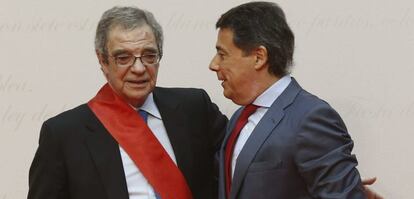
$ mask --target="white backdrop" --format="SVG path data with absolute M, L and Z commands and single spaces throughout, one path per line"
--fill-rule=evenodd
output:
M 186 0 L 164 1 L 147 0 L 139 1 L 108 1 L 76 0 L 66 1 L 44 0 L 30 1 L 16 0 L 10 1 L 0 0 L 0 199 L 12 199 L 25 198 L 28 187 L 28 170 L 37 146 L 39 131 L 42 122 L 51 116 L 85 102 L 92 97 L 104 82 L 94 51 L 93 42 L 96 25 L 102 13 L 114 5 L 134 5 L 152 11 L 163 27 L 165 34 L 165 55 L 161 63 L 158 86 L 199 87 L 206 89 L 216 103 L 229 116 L 237 107 L 221 95 L 222 89 L 216 79 L 216 75 L 208 70 L 208 64 L 215 51 L 216 32 L 214 25 L 221 13 L 245 1 L 232 0 L 223 2 L 218 0 L 202 1 Z M 288 21 L 296 36 L 295 66 L 292 74 L 305 89 L 327 100 L 341 114 L 355 143 L 354 152 L 359 160 L 359 169 L 363 177 L 374 176 L 380 178 L 373 188 L 389 199 L 410 199 L 414 193 L 412 180 L 414 176 L 414 157 L 411 153 L 413 132 L 410 126 L 414 121 L 414 16 L 414 2 L 410 0 L 346 0 L 315 0 L 311 1 L 281 0 L 277 1 L 285 11 Z

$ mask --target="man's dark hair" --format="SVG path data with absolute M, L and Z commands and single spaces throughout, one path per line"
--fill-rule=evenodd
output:
M 269 73 L 280 77 L 289 73 L 289 68 L 292 63 L 294 48 L 294 35 L 286 21 L 284 12 L 277 4 L 270 2 L 250 2 L 233 8 L 222 15 L 216 24 L 216 28 L 227 28 L 233 31 L 233 41 L 235 45 L 243 51 L 246 55 L 251 53 L 251 51 L 260 46 L 264 46 L 268 50 Z

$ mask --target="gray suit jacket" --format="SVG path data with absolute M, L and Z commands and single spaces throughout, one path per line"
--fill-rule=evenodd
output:
M 357 160 L 351 153 L 353 143 L 341 118 L 335 110 L 322 100 L 302 89 L 293 78 L 291 83 L 272 105 L 255 128 L 238 156 L 234 174 L 230 197 L 232 199 L 296 199 L 319 198 L 336 198 L 347 199 L 366 198 L 362 188 L 360 176 L 356 168 Z M 219 153 L 220 162 L 219 167 L 219 199 L 226 199 L 225 192 L 224 161 L 224 150 L 228 137 L 236 122 L 241 112 L 242 107 L 233 116 L 228 125 L 227 134 Z

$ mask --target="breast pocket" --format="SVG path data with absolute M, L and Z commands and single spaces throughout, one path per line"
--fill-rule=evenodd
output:
M 261 172 L 273 170 L 279 170 L 284 168 L 283 166 L 283 162 L 281 161 L 261 161 L 259 162 L 253 162 L 249 167 L 248 172 Z

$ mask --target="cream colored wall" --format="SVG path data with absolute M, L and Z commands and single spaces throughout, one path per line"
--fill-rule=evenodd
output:
M 216 31 L 214 24 L 219 15 L 230 8 L 243 2 L 234 0 L 224 2 L 219 0 L 201 1 L 187 0 L 165 1 L 144 0 L 140 1 L 100 1 L 82 0 L 62 1 L 46 0 L 28 1 L 16 0 L 12 1 L 0 0 L 0 199 L 16 199 L 25 197 L 28 187 L 28 170 L 37 146 L 39 128 L 44 120 L 60 112 L 85 102 L 92 97 L 104 82 L 94 52 L 93 41 L 96 24 L 103 11 L 115 5 L 136 5 L 153 12 L 165 29 L 165 55 L 162 61 L 159 76 L 159 86 L 204 87 L 214 100 L 228 116 L 237 108 L 221 95 L 221 89 L 214 73 L 208 72 L 208 62 L 215 52 Z M 301 1 L 297 0 L 279 0 L 280 4 L 286 12 L 288 20 L 296 36 L 295 66 L 292 73 L 303 87 L 325 99 L 342 115 L 355 142 L 354 152 L 358 156 L 362 176 L 379 176 L 374 188 L 388 198 L 409 199 L 413 196 L 414 160 L 412 147 L 413 131 L 410 125 L 414 122 L 414 4 L 412 0 L 350 0 L 346 1 L 330 0 Z

